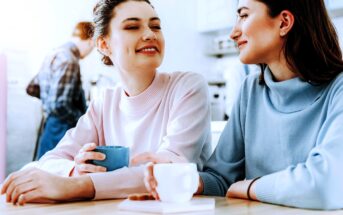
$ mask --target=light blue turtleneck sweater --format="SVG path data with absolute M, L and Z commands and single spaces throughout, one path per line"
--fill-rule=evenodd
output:
M 265 85 L 259 85 L 258 80 L 258 75 L 248 77 L 242 86 L 241 91 L 230 118 L 220 138 L 217 148 L 205 166 L 204 171 L 200 175 L 204 183 L 204 195 L 224 195 L 231 184 L 237 181 L 262 176 L 256 183 L 255 190 L 258 200 L 270 203 L 304 208 L 323 209 L 338 209 L 343 208 L 343 72 L 329 84 L 318 86 L 314 86 L 297 78 L 275 83 L 268 67 L 264 73 Z

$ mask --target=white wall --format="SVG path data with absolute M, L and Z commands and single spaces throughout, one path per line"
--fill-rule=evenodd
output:
M 197 30 L 197 8 L 196 6 L 197 0 L 151 0 L 156 10 L 162 21 L 162 28 L 166 42 L 166 51 L 165 58 L 160 70 L 165 71 L 192 71 L 204 74 L 208 73 L 215 59 L 207 57 L 204 54 L 207 43 L 206 39 L 206 35 L 199 34 Z
M 7 90 L 6 86 L 7 86 L 6 80 L 7 82 L 6 73 L 6 61 L 5 56 L 0 53 L 0 183 L 2 182 L 5 176 L 6 152 L 5 154 L 6 148 L 7 139 L 6 136 L 6 121 L 7 97 Z

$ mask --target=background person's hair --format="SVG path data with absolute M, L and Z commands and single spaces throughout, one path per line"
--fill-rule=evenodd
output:
M 340 48 L 337 34 L 333 24 L 330 19 L 323 0 L 255 0 L 265 4 L 268 8 L 268 12 L 271 17 L 275 17 L 280 14 L 283 10 L 289 10 L 294 16 L 294 24 L 288 35 L 287 33 L 283 52 L 288 64 L 293 71 L 297 73 L 306 81 L 310 83 L 319 84 L 327 83 L 334 79 L 337 75 L 343 71 L 343 67 L 342 52 Z M 261 65 L 262 70 L 267 65 Z M 263 73 L 260 78 L 263 82 Z
M 114 10 L 119 4 L 130 1 L 134 1 L 145 2 L 152 6 L 149 0 L 100 0 L 96 5 L 93 10 L 94 22 L 95 26 L 94 37 L 95 40 L 100 37 L 104 37 L 110 34 L 110 24 L 111 20 L 115 15 Z M 109 57 L 104 55 L 103 54 L 102 61 L 105 65 L 113 65 L 113 63 Z
M 82 40 L 85 40 L 92 39 L 94 34 L 94 26 L 92 22 L 81 22 L 77 23 L 71 36 L 78 37 Z

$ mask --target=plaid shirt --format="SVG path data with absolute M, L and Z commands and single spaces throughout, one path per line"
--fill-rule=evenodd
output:
M 79 50 L 77 48 L 73 43 L 68 43 L 55 50 L 46 57 L 39 72 L 30 83 L 27 89 L 27 94 L 37 97 L 41 99 L 43 104 L 43 108 L 47 115 L 52 115 L 58 117 L 58 118 L 71 124 L 75 124 L 80 117 L 80 116 L 84 114 L 86 110 L 86 105 L 84 93 L 82 86 L 79 62 L 80 56 Z

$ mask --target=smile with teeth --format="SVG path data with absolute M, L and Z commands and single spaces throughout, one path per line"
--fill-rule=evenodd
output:
M 148 48 L 143 48 L 138 50 L 137 52 L 154 52 L 158 51 L 156 47 L 150 47 Z

